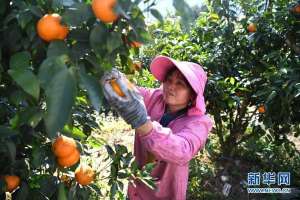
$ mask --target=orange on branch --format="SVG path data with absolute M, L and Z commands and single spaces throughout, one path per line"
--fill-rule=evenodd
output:
M 76 143 L 74 139 L 66 136 L 60 135 L 62 136 L 57 137 L 55 141 L 52 145 L 52 150 L 55 155 L 55 156 L 60 157 L 65 157 L 70 155 L 77 147 Z
M 80 153 L 78 149 L 75 149 L 71 154 L 65 157 L 58 157 L 57 159 L 57 163 L 62 167 L 70 167 L 76 164 L 80 159 Z
M 257 31 L 257 29 L 256 24 L 252 23 L 250 23 L 247 28 L 248 32 L 249 32 L 253 33 Z
M 15 175 L 5 175 L 4 178 L 6 185 L 6 191 L 11 192 L 17 188 L 20 184 L 20 180 L 21 181 L 19 177 Z
M 117 0 L 93 0 L 92 3 L 92 9 L 96 17 L 100 20 L 105 23 L 109 23 L 113 22 L 117 20 L 118 16 L 115 12 L 114 9 L 117 3 Z
M 94 170 L 90 167 L 91 166 L 81 164 L 80 167 L 79 165 L 75 171 L 75 178 L 78 183 L 84 186 L 84 185 L 88 185 L 89 184 L 94 180 L 95 174 Z
M 67 37 L 68 31 L 69 33 L 68 27 L 61 24 L 61 16 L 57 14 L 53 13 L 55 14 L 47 14 L 45 15 L 38 21 L 37 26 L 37 32 L 39 36 L 39 37 L 48 42 L 55 40 L 63 40 Z
M 265 107 L 266 106 L 262 105 L 260 107 L 259 105 L 258 112 L 261 113 L 265 113 Z
M 300 4 L 295 7 L 294 8 L 294 12 L 298 14 L 300 14 Z

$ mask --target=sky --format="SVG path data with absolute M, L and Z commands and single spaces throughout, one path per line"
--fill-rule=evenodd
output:
M 163 16 L 165 16 L 169 13 L 174 13 L 174 8 L 172 4 L 173 4 L 173 0 L 157 0 L 158 4 L 158 5 L 152 8 L 156 8 Z M 185 0 L 186 3 L 190 5 L 189 6 L 199 5 L 200 7 L 202 0 Z M 149 18 L 153 20 L 153 18 L 150 13 L 149 14 L 145 14 L 145 17 L 148 18 Z M 142 9 L 145 5 L 144 6 L 141 2 L 141 7 Z M 148 20 L 150 19 L 146 19 Z

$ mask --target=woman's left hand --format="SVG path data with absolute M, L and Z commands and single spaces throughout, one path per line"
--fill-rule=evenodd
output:
M 101 83 L 103 87 L 104 95 L 106 99 L 109 103 L 120 115 L 124 120 L 134 128 L 138 128 L 147 122 L 147 117 L 148 117 L 146 108 L 143 101 L 142 97 L 133 85 L 129 86 L 128 84 L 129 82 L 123 74 L 114 68 L 109 72 L 105 72 L 101 79 Z M 117 84 L 123 93 L 125 95 L 119 96 L 113 88 L 111 84 L 112 80 L 116 81 Z

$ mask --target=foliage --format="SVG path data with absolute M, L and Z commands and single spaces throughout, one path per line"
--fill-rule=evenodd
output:
M 53 199 L 87 199 L 92 196 L 102 196 L 96 183 L 82 187 L 74 181 L 73 172 L 77 165 L 63 169 L 59 168 L 51 151 L 52 141 L 60 134 L 68 135 L 76 139 L 81 152 L 81 158 L 88 157 L 92 148 L 102 146 L 106 143 L 94 140 L 91 133 L 99 127 L 96 121 L 96 116 L 103 106 L 102 102 L 103 98 L 99 80 L 103 72 L 117 66 L 125 72 L 131 67 L 133 55 L 139 54 L 139 49 L 132 46 L 131 42 L 137 42 L 145 44 L 151 40 L 144 20 L 144 16 L 139 6 L 140 0 L 119 0 L 113 11 L 119 15 L 118 19 L 112 23 L 105 23 L 96 18 L 91 7 L 92 0 L 70 0 L 66 1 L 52 0 L 47 1 L 39 0 L 13 0 L 2 2 L 0 6 L 0 36 L 5 39 L 0 40 L 0 175 L 11 174 L 18 175 L 21 179 L 21 185 L 13 194 L 14 199 L 25 199 L 30 195 L 34 199 L 48 198 Z M 69 28 L 67 32 L 64 28 L 64 35 L 55 36 L 56 40 L 47 39 L 47 42 L 41 39 L 37 30 L 37 23 L 45 14 L 55 13 L 61 16 L 62 25 Z M 61 178 L 61 174 L 66 175 L 71 178 L 70 184 L 66 184 Z M 159 12 L 150 6 L 151 12 L 154 16 L 161 18 Z M 0 181 L 1 193 L 5 192 L 5 185 L 1 177 Z M 181 0 L 174 0 L 175 4 L 181 3 L 185 8 L 189 7 Z M 41 29 L 52 29 L 55 27 L 44 24 Z M 123 154 L 119 155 L 117 162 L 123 159 Z M 119 192 L 119 188 L 111 184 L 115 191 Z M 111 180 L 115 181 L 117 174 L 111 176 Z M 111 200 L 115 194 L 112 189 Z M 137 178 L 145 176 L 141 173 Z M 107 152 L 111 157 L 113 152 Z M 47 30 L 42 33 L 47 35 Z
M 277 143 L 287 142 L 286 135 L 290 133 L 299 136 L 299 124 L 298 119 L 299 109 L 298 105 L 299 97 L 299 53 L 291 46 L 287 44 L 289 34 L 295 34 L 299 27 L 298 15 L 291 11 L 295 3 L 288 5 L 278 2 L 272 2 L 272 7 L 254 14 L 253 7 L 262 7 L 249 0 L 245 5 L 234 1 L 224 5 L 217 1 L 207 3 L 207 12 L 202 12 L 190 34 L 181 34 L 179 25 L 171 21 L 163 26 L 162 30 L 156 30 L 155 26 L 151 28 L 155 42 L 148 51 L 144 51 L 142 56 L 150 58 L 157 54 L 167 55 L 180 60 L 186 60 L 201 63 L 208 73 L 208 82 L 205 94 L 207 101 L 208 113 L 213 116 L 216 126 L 214 131 L 219 137 L 223 152 L 228 155 L 232 152 L 232 148 L 253 136 L 259 137 L 268 131 L 272 133 Z M 246 27 L 250 21 L 256 23 L 258 28 L 257 32 L 249 34 Z M 259 106 L 265 106 L 265 113 L 258 112 Z M 292 45 L 298 45 L 294 37 Z

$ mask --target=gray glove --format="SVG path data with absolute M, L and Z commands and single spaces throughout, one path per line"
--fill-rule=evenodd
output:
M 103 88 L 104 95 L 106 99 L 109 103 L 111 107 L 115 109 L 124 120 L 134 128 L 137 128 L 146 123 L 147 119 L 148 119 L 146 107 L 145 107 L 142 96 L 140 95 L 135 87 L 131 85 L 131 86 L 128 85 L 129 81 L 127 80 L 125 76 L 116 69 L 112 69 L 112 71 L 106 73 L 102 76 L 101 81 Z M 111 84 L 111 80 L 115 80 L 118 85 L 125 96 L 119 96 L 113 89 Z

